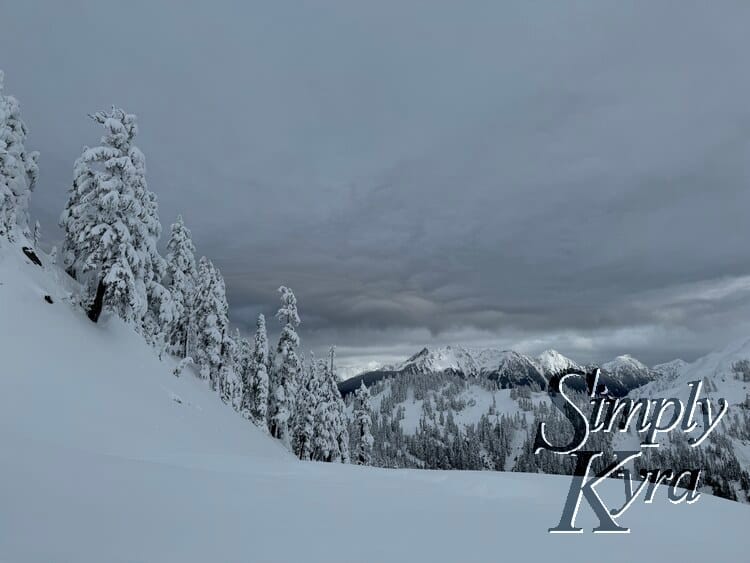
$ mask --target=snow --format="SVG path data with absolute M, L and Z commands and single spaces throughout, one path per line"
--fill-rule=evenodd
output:
M 546 350 L 536 357 L 536 361 L 540 368 L 542 373 L 546 375 L 560 373 L 565 370 L 570 369 L 580 369 L 578 365 L 572 360 L 552 349 Z
M 526 361 L 537 368 L 534 360 L 514 351 L 491 348 L 474 348 L 448 345 L 442 347 L 426 348 L 399 364 L 383 367 L 379 371 L 400 371 L 407 370 L 424 373 L 451 370 L 458 372 L 470 377 L 477 376 L 484 372 L 490 372 L 498 369 L 509 362 Z M 573 361 L 558 355 L 571 363 Z
M 736 363 L 743 360 L 750 360 L 750 339 L 740 339 L 730 344 L 723 350 L 706 355 L 690 364 L 677 360 L 668 364 L 671 369 L 664 372 L 668 377 L 658 379 L 632 391 L 631 395 L 635 397 L 677 397 L 686 402 L 690 390 L 688 386 L 689 382 L 707 378 L 716 386 L 717 390 L 708 394 L 715 398 L 723 397 L 728 400 L 730 407 L 742 403 L 750 392 L 750 383 L 741 380 L 736 377 L 733 369 Z M 662 367 L 657 365 L 654 369 Z
M 676 379 L 688 365 L 688 363 L 680 359 L 676 359 L 665 363 L 654 365 L 651 370 L 661 375 L 660 378 L 668 381 Z
M 178 379 L 171 374 L 175 362 L 161 361 L 126 325 L 111 317 L 95 325 L 66 301 L 74 286 L 60 271 L 46 271 L 30 263 L 16 247 L 0 242 L 0 350 L 4 365 L 0 380 L 0 442 L 3 452 L 0 474 L 0 562 L 248 562 L 384 562 L 591 561 L 630 562 L 642 559 L 673 561 L 745 561 L 749 507 L 705 495 L 694 505 L 668 503 L 662 490 L 652 505 L 636 504 L 620 521 L 633 529 L 631 535 L 593 535 L 594 517 L 584 502 L 578 520 L 586 532 L 581 536 L 549 535 L 546 529 L 557 524 L 570 482 L 566 477 L 484 472 L 392 470 L 296 461 L 277 443 L 235 413 L 186 370 Z M 621 483 L 605 483 L 605 496 L 621 493 Z M 52 295 L 54 304 L 45 303 L 43 295 Z
M 469 350 L 460 346 L 447 346 L 431 349 L 425 348 L 402 363 L 395 366 L 391 366 L 390 370 L 399 371 L 409 368 L 422 372 L 441 372 L 449 369 L 462 372 L 468 376 L 473 376 L 478 374 L 479 368 L 477 360 Z
M 648 367 L 635 358 L 630 355 L 627 354 L 618 356 L 614 360 L 602 364 L 601 368 L 608 372 L 614 373 L 623 368 L 628 368 L 634 370 L 641 371 L 648 370 Z

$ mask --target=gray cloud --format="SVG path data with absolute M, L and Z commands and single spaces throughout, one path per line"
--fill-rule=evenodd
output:
M 336 342 L 347 368 L 399 358 L 430 342 L 499 345 L 535 352 L 552 345 L 585 362 L 629 351 L 652 363 L 680 355 L 690 359 L 748 332 L 750 165 L 750 77 L 746 69 L 748 5 L 685 3 L 675 7 L 607 2 L 573 7 L 516 3 L 381 2 L 370 5 L 348 2 L 284 3 L 55 2 L 12 2 L 0 17 L 0 67 L 6 71 L 6 89 L 21 99 L 34 147 L 40 149 L 42 176 L 33 205 L 52 242 L 74 161 L 83 145 L 96 143 L 100 134 L 84 116 L 115 102 L 138 114 L 151 187 L 159 194 L 164 224 L 181 211 L 192 228 L 200 252 L 212 257 L 227 277 L 235 323 L 249 328 L 257 311 L 272 313 L 276 287 L 282 282 L 296 289 L 304 321 L 304 342 L 315 349 Z

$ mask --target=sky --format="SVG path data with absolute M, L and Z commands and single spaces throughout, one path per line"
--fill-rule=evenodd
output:
M 0 15 L 0 69 L 5 70 L 5 91 L 19 98 L 29 131 L 29 146 L 40 151 L 40 177 L 31 205 L 49 247 L 61 237 L 56 225 L 81 147 L 98 143 L 101 131 L 86 115 L 115 104 L 139 116 L 138 144 L 146 155 L 149 187 L 158 195 L 165 232 L 178 213 L 183 215 L 200 254 L 213 259 L 226 277 L 233 324 L 251 332 L 258 312 L 274 315 L 280 283 L 293 287 L 299 302 L 303 348 L 320 353 L 335 344 L 344 375 L 403 359 L 427 345 L 493 346 L 533 354 L 552 347 L 581 362 L 602 361 L 627 352 L 650 364 L 681 357 L 688 361 L 750 334 L 750 76 L 748 68 L 750 5 L 746 2 L 482 2 L 400 1 L 228 2 L 30 0 L 4 3 Z

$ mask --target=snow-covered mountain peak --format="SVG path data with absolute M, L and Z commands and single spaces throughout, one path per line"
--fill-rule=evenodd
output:
M 570 369 L 581 369 L 577 363 L 553 349 L 547 349 L 536 357 L 536 361 L 544 374 L 549 377 L 551 375 Z
M 440 372 L 450 370 L 462 373 L 467 376 L 476 376 L 483 372 L 496 369 L 509 358 L 520 357 L 519 353 L 492 348 L 469 348 L 453 345 L 438 347 L 426 347 L 403 362 L 394 366 L 389 366 L 388 371 L 435 372 Z
M 467 375 L 475 375 L 478 371 L 476 361 L 472 353 L 460 346 L 448 346 L 429 348 L 427 346 L 401 364 L 397 365 L 392 368 L 395 372 L 404 370 L 421 373 L 428 372 L 440 372 L 449 370 L 461 372 Z
M 647 366 L 629 354 L 624 354 L 617 357 L 611 361 L 601 365 L 601 368 L 605 370 L 613 373 L 624 368 L 627 369 L 633 369 L 641 371 L 650 369 Z

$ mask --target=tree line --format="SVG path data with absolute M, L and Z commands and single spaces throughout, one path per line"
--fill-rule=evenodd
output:
M 364 414 L 356 437 L 350 437 L 344 403 L 338 390 L 333 347 L 325 360 L 303 359 L 297 330 L 300 322 L 295 293 L 285 285 L 279 288 L 281 303 L 276 316 L 282 328 L 276 347 L 269 347 L 265 317 L 259 314 L 252 340 L 231 329 L 225 282 L 220 270 L 205 255 L 198 260 L 190 231 L 180 215 L 170 228 L 165 257 L 157 250 L 162 231 L 156 195 L 147 186 L 145 156 L 135 143 L 138 132 L 137 116 L 116 107 L 88 116 L 104 130 L 98 145 L 85 148 L 73 166 L 73 178 L 59 222 L 64 235 L 60 250 L 53 248 L 49 257 L 81 285 L 76 303 L 95 324 L 105 311 L 130 324 L 161 356 L 168 355 L 178 360 L 174 374 L 179 377 L 189 368 L 237 412 L 283 443 L 301 459 L 349 463 L 353 438 L 357 463 L 370 463 L 366 453 L 372 446 Z M 26 150 L 27 131 L 16 99 L 3 92 L 3 75 L 0 70 L 0 237 L 13 242 L 29 243 L 38 249 L 40 226 L 30 224 L 28 205 L 38 174 L 38 153 Z

